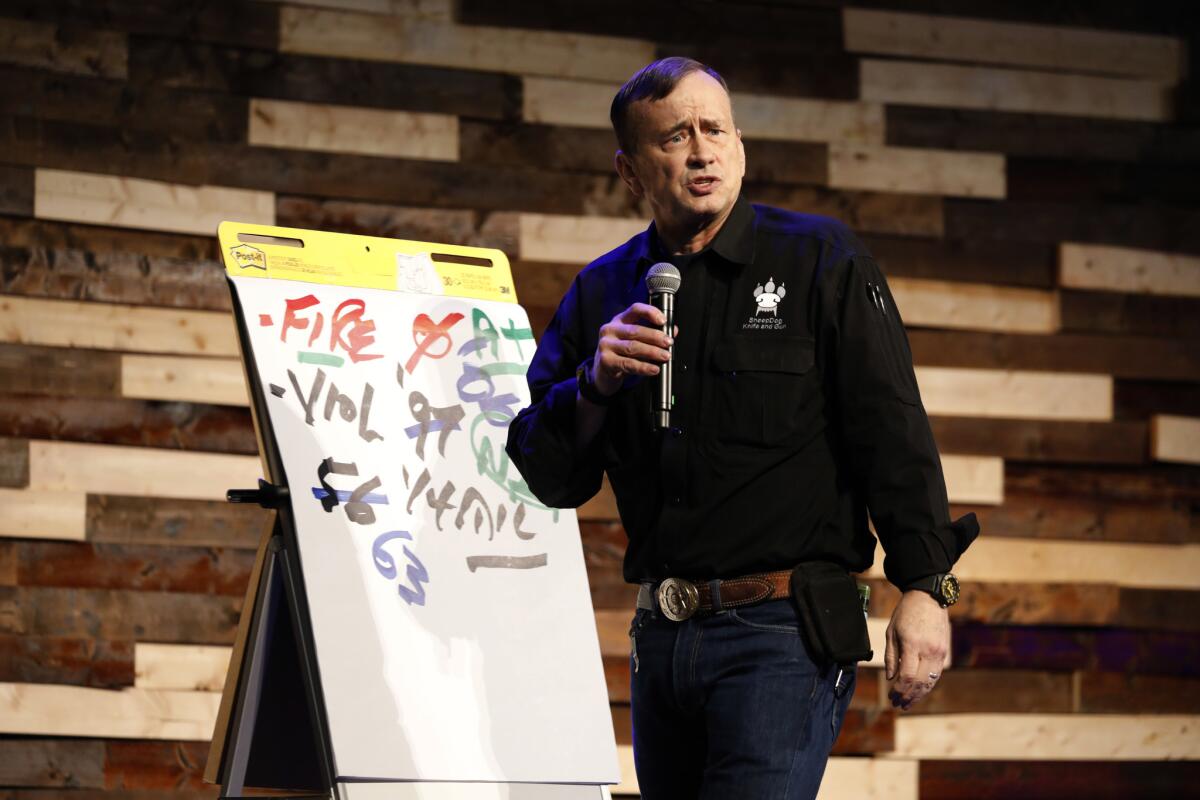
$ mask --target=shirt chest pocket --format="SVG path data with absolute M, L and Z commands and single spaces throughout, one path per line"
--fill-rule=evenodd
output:
M 712 359 L 715 416 L 708 423 L 717 427 L 719 438 L 767 447 L 786 443 L 802 431 L 820 400 L 820 381 L 815 367 L 815 340 L 808 337 L 734 337 L 719 343 L 714 349 Z

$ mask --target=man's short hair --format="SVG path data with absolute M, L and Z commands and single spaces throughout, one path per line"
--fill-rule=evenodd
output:
M 628 111 L 631 104 L 640 100 L 656 101 L 667 97 L 684 77 L 695 72 L 704 72 L 717 80 L 728 94 L 728 87 L 723 77 L 712 68 L 693 59 L 684 57 L 667 57 L 651 63 L 640 70 L 622 86 L 613 99 L 610 110 L 610 118 L 620 149 L 627 153 L 633 153 L 635 141 L 631 128 Z

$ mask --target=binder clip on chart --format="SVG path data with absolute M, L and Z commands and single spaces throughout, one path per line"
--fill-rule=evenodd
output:
M 504 452 L 508 423 L 530 401 L 524 376 L 535 347 L 527 316 L 517 302 L 507 258 L 496 250 L 225 222 L 219 230 L 264 473 L 257 489 L 230 489 L 229 502 L 258 504 L 272 511 L 251 579 L 205 776 L 231 798 L 252 787 L 343 798 L 505 798 L 509 800 L 599 800 L 619 778 L 616 745 L 575 512 L 545 507 L 534 497 Z

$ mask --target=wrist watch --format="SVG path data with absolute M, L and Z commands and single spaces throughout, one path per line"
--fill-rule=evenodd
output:
M 598 406 L 605 407 L 611 405 L 616 395 L 604 395 L 598 390 L 593 381 L 592 374 L 593 358 L 588 358 L 577 367 L 576 374 L 578 391 L 583 398 Z
M 958 602 L 960 594 L 960 585 L 958 579 L 951 573 L 941 573 L 925 577 L 911 583 L 905 587 L 903 591 L 919 590 L 929 593 L 944 609 Z

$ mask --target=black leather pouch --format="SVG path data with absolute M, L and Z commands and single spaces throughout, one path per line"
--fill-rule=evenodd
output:
M 847 665 L 858 661 L 871 660 L 872 654 L 863 606 L 855 579 L 842 567 L 831 562 L 813 561 L 800 564 L 793 570 L 790 581 L 792 598 L 797 607 L 808 642 L 814 654 L 828 663 Z

